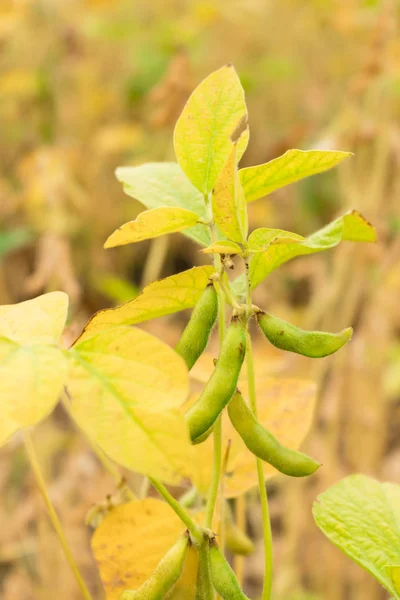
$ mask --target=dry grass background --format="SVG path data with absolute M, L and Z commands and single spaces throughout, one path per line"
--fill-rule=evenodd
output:
M 362 472 L 400 483 L 400 236 L 400 67 L 399 6 L 396 0 L 274 0 L 1 0 L 0 11 L 0 303 L 16 302 L 46 291 L 63 288 L 72 298 L 70 339 L 94 310 L 130 299 L 144 283 L 201 262 L 197 248 L 180 236 L 106 252 L 101 247 L 110 231 L 140 211 L 140 205 L 124 196 L 112 173 L 117 165 L 173 159 L 172 129 L 187 96 L 201 78 L 228 61 L 235 64 L 246 90 L 250 114 L 251 142 L 242 164 L 261 163 L 291 148 L 339 148 L 356 154 L 336 171 L 287 188 L 251 206 L 251 224 L 277 226 L 307 234 L 341 212 L 356 206 L 378 228 L 379 242 L 375 247 L 344 246 L 330 253 L 297 260 L 278 270 L 258 292 L 257 302 L 303 326 L 336 330 L 353 323 L 355 340 L 337 356 L 315 363 L 295 356 L 283 357 L 271 370 L 315 377 L 320 385 L 319 406 L 306 447 L 323 461 L 324 469 L 308 481 L 294 481 L 278 478 L 269 484 L 276 553 L 275 600 L 379 600 L 386 597 L 377 584 L 324 539 L 312 522 L 311 505 L 317 494 L 347 473 Z M 5 600 L 79 599 L 79 595 L 46 516 L 18 437 L 0 451 L 0 597 Z M 114 490 L 114 484 L 60 408 L 36 430 L 35 438 L 54 501 L 82 569 L 97 598 L 102 598 L 98 578 L 89 550 L 89 533 L 83 522 L 88 509 Z M 262 574 L 259 507 L 251 494 L 247 508 L 248 528 L 257 543 L 257 553 L 246 561 L 246 584 L 255 598 Z M 181 316 L 152 323 L 151 330 L 171 343 L 178 338 Z

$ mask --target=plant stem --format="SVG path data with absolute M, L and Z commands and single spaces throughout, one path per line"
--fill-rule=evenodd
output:
M 141 289 L 153 281 L 159 278 L 168 251 L 169 243 L 168 236 L 164 236 L 152 240 L 148 254 L 145 262 L 140 285 Z
M 133 501 L 137 500 L 137 497 L 129 485 L 125 478 L 114 464 L 97 444 L 93 440 L 88 440 L 98 458 L 105 468 L 110 474 L 114 479 L 115 485 L 117 489 L 120 493 L 123 498 L 127 501 Z
M 144 476 L 142 483 L 140 487 L 139 495 L 140 499 L 145 499 L 148 495 L 150 490 L 151 484 L 151 483 L 147 476 Z
M 222 427 L 221 416 L 219 416 L 214 425 L 213 434 L 213 460 L 212 477 L 207 502 L 205 525 L 206 528 L 212 529 L 214 512 L 218 494 L 221 473 L 222 461 Z
M 198 496 L 198 492 L 196 488 L 194 486 L 190 489 L 180 497 L 179 502 L 184 508 L 189 508 L 193 506 L 196 501 Z
M 149 476 L 149 480 L 153 486 L 170 506 L 181 520 L 187 528 L 195 541 L 199 544 L 203 543 L 203 535 L 201 529 L 196 525 L 187 512 L 184 508 L 170 493 L 167 489 L 161 482 Z
M 47 489 L 36 454 L 31 436 L 29 432 L 25 430 L 24 435 L 24 441 L 27 454 L 35 479 L 44 501 L 51 521 L 56 532 L 68 562 L 74 575 L 83 597 L 86 600 L 93 600 L 81 575 L 66 538 L 60 521 L 57 515 L 50 498 Z
M 263 470 L 262 461 L 257 456 L 256 461 L 260 499 L 262 514 L 264 545 L 264 558 L 265 564 L 263 590 L 261 600 L 270 600 L 271 596 L 272 586 L 273 557 L 272 550 L 272 535 L 267 493 Z M 250 406 L 256 418 L 257 416 L 257 408 L 255 378 L 255 372 L 251 337 L 249 331 L 249 318 L 246 324 L 246 358 L 248 383 L 248 387 Z M 247 260 L 245 264 L 246 280 L 247 308 L 250 316 L 252 309 L 252 302 L 251 285 L 249 273 L 249 264 Z
M 229 283 L 225 282 L 224 277 L 221 277 L 219 281 L 218 280 L 218 284 L 221 288 L 227 300 L 232 307 L 237 309 L 241 307 L 231 290 L 229 286 Z

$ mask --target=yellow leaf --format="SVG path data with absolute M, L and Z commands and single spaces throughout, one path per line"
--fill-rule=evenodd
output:
M 15 431 L 34 425 L 50 413 L 57 401 L 65 381 L 66 373 L 66 361 L 61 349 L 55 345 L 61 334 L 65 324 L 68 306 L 68 296 L 61 291 L 43 295 L 35 299 L 13 305 L 0 306 L 0 444 L 4 443 Z
M 293 449 L 298 449 L 306 436 L 311 425 L 316 399 L 316 388 L 313 382 L 305 380 L 268 378 L 257 380 L 257 400 L 259 421 L 283 444 Z M 224 495 L 229 498 L 239 496 L 258 484 L 254 457 L 245 446 L 240 437 L 232 426 L 225 411 L 223 417 L 223 453 L 227 451 L 229 439 L 230 443 L 228 466 L 223 482 Z M 194 455 L 192 461 L 192 478 L 195 486 L 203 493 L 207 492 L 211 478 L 212 452 L 212 438 L 202 444 L 194 447 Z M 279 474 L 271 465 L 264 463 L 264 472 L 266 480 Z M 241 385 L 241 391 L 246 396 L 246 386 Z
M 244 168 L 239 171 L 239 176 L 243 187 L 247 202 L 251 202 L 263 197 L 278 189 L 295 182 L 306 177 L 326 171 L 332 168 L 351 155 L 349 152 L 315 150 L 305 151 L 294 149 L 288 151 L 283 155 L 274 159 L 267 163 Z
M 100 445 L 102 449 L 120 464 L 135 471 L 161 479 L 169 483 L 178 483 L 187 472 L 187 452 L 189 447 L 187 429 L 183 418 L 178 408 L 186 399 L 188 392 L 188 371 L 183 359 L 168 346 L 150 334 L 140 329 L 122 326 L 110 329 L 77 344 L 69 353 L 71 364 L 67 387 L 71 400 L 71 410 L 74 417 L 83 430 Z
M 0 338 L 0 393 L 1 397 L 0 412 L 0 445 L 6 442 L 16 431 L 35 425 L 52 411 L 58 399 L 64 385 L 67 371 L 65 358 L 60 348 L 36 344 L 30 345 L 20 345 L 6 338 Z
M 244 96 L 244 92 L 239 79 L 232 65 L 226 65 L 206 78 L 194 91 L 190 97 L 176 125 L 174 133 L 174 143 L 176 156 L 181 168 L 196 188 L 204 194 L 209 193 L 214 187 L 217 177 L 227 160 L 232 148 L 231 137 L 240 123 L 247 118 L 247 110 Z M 248 143 L 248 129 L 246 128 L 238 142 L 238 159 L 239 161 Z
M 214 243 L 207 247 L 201 250 L 201 252 L 208 254 L 214 253 L 219 254 L 241 254 L 242 250 L 240 246 L 234 242 L 227 240 L 223 240 Z
M 52 344 L 58 342 L 65 325 L 68 309 L 68 296 L 63 292 L 52 292 L 40 296 L 34 299 L 12 305 L 6 305 L 0 306 L 0 335 L 8 338 L 18 343 L 39 344 Z
M 400 566 L 395 565 L 391 565 L 386 567 L 386 569 L 389 575 L 396 593 L 400 595 Z
M 102 310 L 98 312 L 89 320 L 80 336 L 75 344 L 91 337 L 104 330 L 117 325 L 131 325 L 177 312 L 194 306 L 202 293 L 214 271 L 212 266 L 202 266 L 193 268 L 161 280 L 153 282 L 144 288 L 143 292 L 133 300 L 115 308 Z
M 356 210 L 352 210 L 343 216 L 343 240 L 366 242 L 376 242 L 377 238 L 375 227 L 360 213 Z
M 176 232 L 192 227 L 198 223 L 199 219 L 198 215 L 188 210 L 177 207 L 161 207 L 142 212 L 134 221 L 127 222 L 116 230 L 105 242 L 104 247 L 107 248 L 129 244 L 161 236 L 165 234 Z
M 134 502 L 115 507 L 103 521 L 94 534 L 91 542 L 93 554 L 100 570 L 100 574 L 106 594 L 106 600 L 119 600 L 121 593 L 127 589 L 134 590 L 140 587 L 151 575 L 159 562 L 177 540 L 179 536 L 186 528 L 181 521 L 166 503 L 152 498 Z
M 123 188 L 126 194 L 140 201 L 148 209 L 163 207 L 177 207 L 189 209 L 203 219 L 208 217 L 203 195 L 193 186 L 177 163 L 162 162 L 164 163 L 146 163 L 142 165 L 133 167 L 119 167 L 116 171 L 116 177 L 123 184 Z M 211 241 L 210 232 L 204 224 L 199 224 L 194 227 L 183 231 L 183 234 L 191 238 L 203 246 L 209 245 Z
M 247 216 L 247 207 L 242 187 L 238 178 L 237 167 L 237 147 L 234 143 L 232 150 L 226 163 L 222 170 L 219 174 L 213 192 L 212 203 L 215 222 L 221 231 L 227 238 L 236 242 L 243 243 L 247 238 L 247 231 L 248 227 Z

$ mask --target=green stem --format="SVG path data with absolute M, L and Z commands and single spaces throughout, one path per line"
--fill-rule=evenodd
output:
M 212 477 L 209 491 L 207 501 L 206 515 L 205 522 L 205 527 L 212 530 L 214 512 L 218 496 L 219 486 L 221 474 L 222 462 L 222 425 L 221 416 L 219 416 L 214 425 L 213 434 L 213 460 Z
M 225 281 L 224 277 L 221 277 L 218 282 L 218 284 L 221 288 L 228 302 L 233 308 L 238 309 L 240 308 L 240 305 L 231 290 L 229 286 L 229 283 Z
M 195 503 L 198 497 L 198 493 L 197 488 L 193 487 L 190 489 L 179 498 L 179 502 L 184 508 L 188 508 L 192 507 Z
M 24 441 L 27 455 L 39 489 L 43 498 L 45 504 L 51 521 L 58 537 L 68 562 L 74 575 L 83 597 L 86 600 L 93 600 L 81 575 L 66 538 L 60 521 L 56 513 L 48 493 L 47 489 L 36 454 L 31 436 L 29 432 L 25 430 L 24 435 Z
M 256 463 L 262 516 L 264 545 L 264 559 L 265 565 L 263 590 L 261 600 L 270 600 L 271 596 L 272 586 L 273 557 L 272 548 L 272 535 L 267 493 L 261 459 L 256 458 Z M 252 344 L 249 329 L 249 320 L 247 320 L 246 331 L 246 357 L 248 384 L 249 399 L 251 408 L 257 418 L 256 384 L 255 386 L 255 373 Z M 249 274 L 249 264 L 246 260 L 246 277 L 247 303 L 248 313 L 250 316 L 252 309 L 252 303 L 251 284 Z
M 191 535 L 196 542 L 196 543 L 201 544 L 203 541 L 203 537 L 202 530 L 196 525 L 187 512 L 184 508 L 170 493 L 167 489 L 161 482 L 149 476 L 149 480 L 153 486 L 170 506 L 188 529 Z

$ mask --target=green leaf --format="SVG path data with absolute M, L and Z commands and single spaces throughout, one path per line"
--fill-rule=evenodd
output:
M 363 216 L 356 211 L 351 211 L 308 237 L 292 243 L 287 243 L 287 239 L 277 237 L 270 242 L 265 252 L 253 255 L 250 265 L 250 273 L 253 289 L 267 276 L 280 265 L 297 256 L 311 254 L 332 248 L 344 240 L 362 242 L 376 242 L 376 232 L 373 226 L 365 220 Z
M 313 510 L 314 518 L 318 526 L 329 539 L 353 560 L 373 575 L 389 592 L 397 597 L 390 576 L 387 571 L 387 565 L 400 563 L 399 494 L 399 487 L 392 484 L 382 484 L 376 480 L 363 475 L 353 475 L 346 478 L 322 493 L 314 504 Z
M 239 175 L 245 194 L 247 202 L 251 202 L 261 198 L 280 188 L 304 178 L 329 170 L 351 155 L 349 152 L 316 150 L 306 151 L 293 149 L 287 151 L 285 154 L 267 163 L 246 168 L 240 170 Z
M 177 163 L 148 163 L 137 167 L 121 167 L 116 170 L 116 177 L 122 184 L 126 194 L 140 201 L 148 209 L 163 207 L 179 207 L 193 211 L 201 218 L 206 219 L 207 215 L 203 196 L 189 181 Z M 200 224 L 182 232 L 202 246 L 210 245 L 211 241 L 208 229 L 205 225 Z
M 177 312 L 194 306 L 202 293 L 214 271 L 213 266 L 200 266 L 154 282 L 145 287 L 141 294 L 134 299 L 118 307 L 99 311 L 89 320 L 80 336 L 75 344 L 89 338 L 106 329 L 120 325 L 131 325 Z
M 237 146 L 234 144 L 228 159 L 217 179 L 213 192 L 212 202 L 213 216 L 217 225 L 221 231 L 229 239 L 236 242 L 242 243 L 246 242 L 248 229 L 247 208 L 245 199 L 242 187 L 238 178 L 237 165 Z
M 235 281 L 230 282 L 230 287 L 234 295 L 238 297 L 240 300 L 240 298 L 244 300 L 244 299 L 246 295 L 246 281 L 245 274 L 243 273 L 234 280 Z
M 187 367 L 182 358 L 171 348 L 150 334 L 137 328 L 121 326 L 110 329 L 80 343 L 67 353 L 71 363 L 67 384 L 72 413 L 77 422 L 90 438 L 95 440 L 105 452 L 122 465 L 141 473 L 159 478 L 169 483 L 178 483 L 187 470 L 189 445 L 186 427 L 179 407 L 187 397 L 189 388 Z
M 273 241 L 280 243 L 297 243 L 298 241 L 302 241 L 306 238 L 295 233 L 279 229 L 260 228 L 253 231 L 248 238 L 248 251 L 251 253 L 255 253 L 264 252 Z
M 167 234 L 184 230 L 193 226 L 198 222 L 199 218 L 197 214 L 186 209 L 175 207 L 161 207 L 142 212 L 138 216 L 135 220 L 126 223 L 118 228 L 105 242 L 104 247 L 107 248 L 124 245 L 158 237 Z
M 19 304 L 0 307 L 0 444 L 4 443 L 18 430 L 33 426 L 48 415 L 56 403 L 64 385 L 67 371 L 67 364 L 61 349 L 56 345 L 64 327 L 68 308 L 68 296 L 61 292 L 53 292 Z
M 231 138 L 240 124 L 247 118 L 247 110 L 244 96 L 244 92 L 237 74 L 232 65 L 226 65 L 209 76 L 196 88 L 190 97 L 176 125 L 174 133 L 174 143 L 177 159 L 182 169 L 193 184 L 203 194 L 208 194 L 213 188 L 219 174 L 229 157 L 232 146 Z M 247 127 L 238 141 L 238 153 L 237 160 L 239 160 L 246 148 L 249 136 Z

